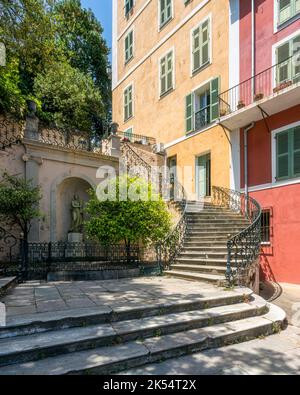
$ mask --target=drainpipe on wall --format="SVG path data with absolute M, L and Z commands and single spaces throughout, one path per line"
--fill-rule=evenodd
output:
M 251 69 L 252 77 L 252 93 L 254 99 L 255 91 L 255 83 L 254 79 L 256 66 L 255 68 L 255 0 L 252 0 L 251 8 L 252 18 L 252 71 Z
M 248 133 L 255 125 L 254 121 L 253 123 L 252 123 L 244 129 L 244 176 L 245 192 L 245 196 L 247 199 L 249 194 L 248 179 Z

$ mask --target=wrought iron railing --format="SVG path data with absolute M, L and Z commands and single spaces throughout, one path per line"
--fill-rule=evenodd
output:
M 5 116 L 0 118 L 0 150 L 2 150 L 8 147 L 10 147 L 14 144 L 18 144 L 22 142 L 24 135 L 24 123 L 9 118 Z
M 129 132 L 124 132 L 118 131 L 117 134 L 124 142 L 130 142 L 144 145 L 148 145 L 152 146 L 156 144 L 156 139 L 152 137 L 142 135 L 138 134 L 134 134 Z
M 195 113 L 195 129 L 196 131 L 200 130 L 206 126 L 210 124 L 210 108 L 209 106 L 196 112 Z
M 261 241 L 261 219 L 262 211 L 258 202 L 252 198 L 241 193 L 240 192 L 220 187 L 213 187 L 213 201 L 216 205 L 227 208 L 243 216 L 244 218 L 249 220 L 249 226 L 237 234 L 231 236 L 227 243 L 227 260 L 226 279 L 231 286 L 237 282 L 241 285 L 245 285 L 248 273 L 251 266 L 256 263 L 260 253 Z
M 78 243 L 62 242 L 38 243 L 28 243 L 28 262 L 29 266 L 39 263 L 46 263 L 48 264 L 62 262 L 100 261 L 110 263 L 139 263 L 141 251 L 139 245 L 132 245 L 129 249 L 124 245 L 119 244 L 111 245 L 105 245 L 92 241 L 87 241 Z
M 65 129 L 57 128 L 53 128 L 46 126 L 42 126 L 39 128 L 39 132 L 37 136 L 37 140 L 42 143 L 56 147 L 68 149 L 75 151 L 85 151 L 95 153 L 101 153 L 101 140 L 93 136 L 88 132 L 76 131 L 72 131 Z
M 161 274 L 164 270 L 168 270 L 182 250 L 184 240 L 187 234 L 187 197 L 184 189 L 182 185 L 177 182 L 175 189 L 174 202 L 177 206 L 180 213 L 180 218 L 175 227 L 167 237 L 160 243 L 156 246 L 157 256 L 157 261 Z
M 242 109 L 252 104 L 281 91 L 282 90 L 300 81 L 300 70 L 299 59 L 300 53 L 296 53 L 296 54 L 281 62 L 244 81 L 219 95 L 220 109 L 220 117 L 224 116 Z

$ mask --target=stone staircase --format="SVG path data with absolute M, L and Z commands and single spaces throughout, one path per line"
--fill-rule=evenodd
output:
M 0 375 L 44 375 L 87 374 L 111 374 L 121 372 L 131 368 L 237 342 L 245 341 L 277 332 L 284 326 L 285 316 L 283 311 L 255 295 L 248 288 L 236 288 L 232 290 L 211 287 L 210 291 L 205 294 L 205 285 L 199 288 L 199 295 L 187 295 L 164 301 L 152 301 L 147 304 L 139 303 L 135 305 L 110 308 L 106 306 L 65 311 L 39 314 L 39 318 L 33 317 L 16 322 L 10 321 L 6 327 L 0 327 Z
M 189 202 L 187 208 L 187 219 L 188 223 L 187 230 L 187 236 L 184 242 L 183 248 L 175 263 L 171 267 L 165 274 L 171 276 L 185 279 L 209 282 L 222 286 L 226 284 L 225 276 L 227 256 L 227 242 L 230 237 L 240 232 L 249 225 L 249 221 L 240 215 L 229 209 L 216 206 L 206 200 L 205 202 Z

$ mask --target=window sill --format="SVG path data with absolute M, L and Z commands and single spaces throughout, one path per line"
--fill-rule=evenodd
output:
M 160 95 L 159 100 L 161 100 L 165 98 L 167 96 L 173 92 L 174 92 L 175 88 L 173 87 L 171 88 L 165 92 Z
M 132 57 L 130 58 L 126 61 L 124 63 L 124 67 L 126 67 L 130 62 L 131 64 L 131 62 L 134 58 L 134 56 L 130 56 Z
M 124 119 L 124 124 L 133 119 L 134 116 L 133 115 L 129 117 L 130 118 Z
M 160 24 L 159 28 L 159 32 L 162 31 L 173 19 L 173 15 L 171 18 L 166 21 L 162 24 Z
M 300 19 L 300 13 L 297 14 L 284 22 L 281 23 L 276 25 L 277 32 L 284 29 L 285 28 L 299 19 Z
M 270 247 L 271 246 L 271 242 L 261 242 L 261 246 L 264 247 Z
M 209 60 L 208 62 L 198 68 L 194 70 L 192 70 L 192 74 L 191 77 L 193 77 L 200 73 L 202 71 L 206 68 L 210 66 L 211 65 L 211 61 Z

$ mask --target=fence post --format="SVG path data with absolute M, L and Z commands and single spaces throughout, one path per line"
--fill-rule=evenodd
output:
M 28 278 L 28 241 L 24 239 L 24 237 L 23 236 L 20 240 L 21 256 L 21 281 L 26 281 Z

